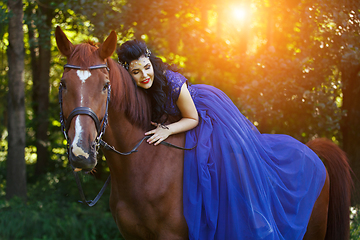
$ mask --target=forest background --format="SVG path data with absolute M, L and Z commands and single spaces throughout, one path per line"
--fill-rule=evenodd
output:
M 117 31 L 119 45 L 130 38 L 143 39 L 154 53 L 170 63 L 177 64 L 192 83 L 210 84 L 223 90 L 262 133 L 288 134 L 303 142 L 319 137 L 329 138 L 344 149 L 350 160 L 355 185 L 352 199 L 354 208 L 360 203 L 360 96 L 360 2 L 356 0 L 181 0 L 174 1 L 164 0 L 150 1 L 146 0 L 63 0 L 9 0 L 0 2 L 0 239 L 121 239 L 108 208 L 108 192 L 94 208 L 88 209 L 76 202 L 78 198 L 77 188 L 67 161 L 66 144 L 60 129 L 58 95 L 59 82 L 66 59 L 59 54 L 54 39 L 54 28 L 60 25 L 74 44 L 89 40 L 101 43 L 111 30 Z M 87 194 L 91 196 L 100 188 L 108 173 L 106 161 L 100 157 L 96 175 L 82 175 Z M 358 239 L 360 234 L 359 215 L 355 208 L 352 215 L 352 239 Z

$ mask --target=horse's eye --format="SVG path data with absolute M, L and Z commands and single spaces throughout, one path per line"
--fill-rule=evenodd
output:
M 104 86 L 103 89 L 103 91 L 105 91 L 109 88 L 110 84 L 108 81 Z
M 61 88 L 66 89 L 66 85 L 64 81 L 60 81 L 60 86 Z

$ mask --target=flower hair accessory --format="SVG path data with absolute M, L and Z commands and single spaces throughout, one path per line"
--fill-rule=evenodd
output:
M 151 51 L 147 48 L 146 47 L 145 57 L 149 58 L 151 54 Z
M 129 64 L 127 62 L 123 62 L 119 61 L 117 62 L 121 65 L 127 70 L 129 69 Z
M 129 70 L 129 63 L 125 62 L 127 61 L 124 62 L 118 61 L 119 64 L 123 66 L 126 70 Z M 151 51 L 147 48 L 146 47 L 145 57 L 149 58 L 151 54 Z

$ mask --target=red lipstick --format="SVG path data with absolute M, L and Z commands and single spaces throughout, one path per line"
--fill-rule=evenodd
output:
M 142 81 L 140 82 L 144 84 L 145 84 L 149 83 L 150 79 L 151 78 L 148 78 Z

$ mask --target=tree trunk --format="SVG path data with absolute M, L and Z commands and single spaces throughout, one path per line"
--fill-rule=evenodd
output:
M 346 112 L 346 114 L 342 120 L 341 129 L 343 137 L 343 148 L 347 155 L 350 161 L 350 165 L 354 173 L 354 191 L 352 197 L 352 204 L 360 204 L 360 149 L 359 145 L 360 141 L 360 79 L 359 75 L 360 69 L 360 64 L 355 67 L 346 67 L 342 70 L 343 92 L 343 103 L 342 110 Z
M 9 89 L 8 96 L 8 144 L 7 167 L 7 175 L 6 198 L 9 199 L 15 196 L 17 196 L 25 200 L 27 196 L 26 177 L 25 150 L 25 110 L 24 75 L 24 38 L 22 19 L 23 21 L 23 9 L 22 0 L 8 0 L 9 16 L 9 45 L 7 49 L 9 68 L 8 75 L 9 79 L 8 84 Z
M 51 9 L 40 7 L 40 13 L 42 16 L 46 16 L 45 22 L 37 27 L 39 34 L 38 44 L 39 54 L 38 58 L 32 59 L 33 63 L 33 90 L 34 112 L 36 124 L 35 123 L 36 138 L 37 160 L 35 168 L 35 176 L 46 173 L 46 166 L 49 160 L 49 155 L 48 148 L 49 144 L 48 135 L 48 128 L 49 122 L 48 117 L 49 99 L 50 77 L 49 77 L 51 62 L 51 28 L 52 26 L 51 21 L 53 17 L 53 13 Z

